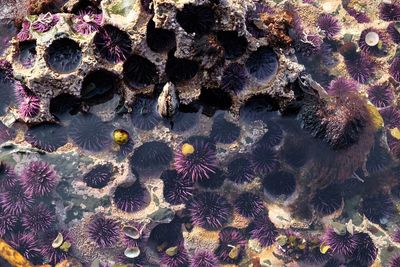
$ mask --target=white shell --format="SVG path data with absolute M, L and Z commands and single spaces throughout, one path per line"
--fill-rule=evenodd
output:
M 57 237 L 53 240 L 52 245 L 53 248 L 58 248 L 62 246 L 60 245 L 62 245 L 64 241 L 63 236 L 61 233 L 58 233 Z
M 365 37 L 365 41 L 367 45 L 373 47 L 371 46 L 376 46 L 379 42 L 380 38 L 379 40 L 379 35 L 375 32 L 368 32 Z
M 127 258 L 135 258 L 139 256 L 140 255 L 140 251 L 139 248 L 135 247 L 129 247 L 125 249 L 124 254 Z
M 130 226 L 125 226 L 124 228 L 123 226 L 123 231 L 124 235 L 133 239 L 139 239 L 140 237 L 140 232 L 136 227 Z

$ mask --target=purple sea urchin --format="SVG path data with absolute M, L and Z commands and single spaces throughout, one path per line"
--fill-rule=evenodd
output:
M 390 267 L 396 267 L 400 266 L 400 255 L 398 254 L 396 255 L 394 255 L 390 260 Z
M 185 105 L 181 103 L 180 104 L 178 110 L 173 116 L 172 118 L 166 119 L 164 121 L 164 125 L 165 125 L 171 129 L 171 131 L 176 132 L 184 132 L 193 128 L 197 125 L 199 118 L 200 108 L 195 105 Z
M 344 257 L 349 257 L 353 256 L 359 244 L 357 237 L 357 235 L 352 234 L 346 231 L 345 233 L 337 233 L 334 229 L 330 228 L 326 231 L 324 238 L 324 241 L 327 245 L 331 247 L 332 251 L 336 254 L 346 256 Z
M 72 17 L 73 27 L 74 30 L 79 33 L 87 35 L 99 30 L 103 20 L 103 16 L 101 12 L 97 12 L 97 10 L 93 8 L 86 8 L 88 9 L 80 10 L 77 12 L 78 14 Z
M 19 103 L 19 114 L 24 118 L 32 118 L 38 115 L 38 114 L 40 110 L 40 98 L 35 95 L 31 94 L 33 95 L 25 96 L 23 99 L 21 103 Z
M 146 40 L 148 47 L 153 51 L 158 53 L 167 52 L 174 48 L 176 46 L 176 42 L 175 33 L 172 31 L 160 28 L 156 28 L 153 19 L 150 19 L 147 25 L 147 29 Z
M 391 85 L 387 83 L 383 83 L 385 84 L 379 84 L 369 87 L 368 92 L 368 97 L 371 102 L 377 107 L 379 108 L 383 108 L 391 105 L 394 99 L 393 89 Z
M 256 217 L 250 226 L 250 233 L 251 237 L 258 240 L 263 247 L 270 246 L 274 243 L 276 238 L 278 235 L 278 231 L 274 224 L 271 222 L 267 214 L 260 214 L 262 215 Z
M 215 253 L 221 262 L 231 264 L 236 264 L 241 261 L 245 253 L 245 247 L 247 242 L 245 237 L 239 229 L 231 227 L 223 228 L 219 233 L 219 245 L 216 250 Z
M 45 123 L 32 127 L 28 129 L 25 136 L 25 140 L 33 146 L 48 152 L 52 152 L 63 146 L 68 142 L 67 135 L 64 127 L 60 125 L 54 124 L 49 124 Z
M 232 60 L 237 58 L 241 56 L 246 52 L 247 46 L 247 40 L 244 35 L 240 36 L 239 35 L 237 31 L 221 31 L 216 34 L 218 42 L 221 44 L 224 49 L 224 54 L 226 59 Z
M 76 145 L 83 149 L 90 151 L 97 152 L 103 150 L 111 144 L 111 134 L 112 128 L 105 122 L 104 122 L 98 117 L 92 114 L 84 114 L 73 119 L 69 127 L 69 135 Z
M 82 53 L 81 49 L 78 44 L 74 41 L 68 38 L 55 39 L 46 50 L 45 56 L 45 60 L 49 68 L 54 71 L 60 73 L 64 74 L 66 73 L 70 73 L 74 71 L 78 68 L 81 63 L 82 57 Z
M 4 211 L 2 207 L 0 207 L 0 237 L 2 238 L 7 234 L 11 232 L 16 228 L 18 221 L 18 217 L 17 215 L 9 214 L 9 213 Z
M 255 9 L 253 10 L 248 10 L 246 14 L 246 28 L 247 30 L 253 37 L 258 38 L 262 38 L 267 36 L 268 35 L 267 31 L 262 29 L 258 26 L 261 19 L 261 15 L 266 14 L 272 14 L 274 13 L 274 9 L 267 5 L 263 3 L 260 3 L 256 2 L 255 5 Z
M 142 187 L 138 180 L 134 184 L 127 186 L 123 186 L 121 185 L 117 187 L 114 193 L 113 199 L 117 208 L 122 210 L 126 212 L 135 212 L 140 210 L 144 208 L 148 204 L 149 200 L 149 193 L 146 189 Z
M 35 208 L 26 210 L 22 215 L 22 226 L 29 230 L 35 232 L 33 233 L 37 233 L 41 231 L 47 230 L 51 228 L 55 222 L 55 216 L 54 212 L 50 210 L 47 206 L 42 203 L 38 204 L 40 205 L 35 206 Z
M 88 227 L 88 235 L 91 240 L 96 243 L 99 247 L 103 248 L 106 247 L 110 247 L 116 243 L 118 239 L 119 235 L 120 226 L 118 222 L 112 219 L 108 219 L 101 215 L 99 215 L 92 219 Z
M 17 87 L 16 82 L 13 78 L 11 65 L 6 61 L 1 61 L 0 59 L 0 89 L 1 87 L 0 94 L 0 116 L 4 115 L 8 109 L 10 104 L 14 101 L 14 92 L 16 85 Z
M 224 91 L 238 93 L 244 89 L 245 88 L 247 75 L 244 66 L 238 63 L 230 63 L 226 68 L 223 73 L 221 80 L 221 87 Z
M 375 245 L 369 234 L 360 232 L 362 233 L 356 233 L 355 235 L 358 241 L 358 245 L 354 257 L 358 263 L 362 266 L 370 266 L 375 260 L 378 254 L 378 250 Z
M 90 105 L 95 105 L 104 103 L 112 99 L 114 95 L 118 89 L 118 84 L 117 77 L 115 74 L 104 69 L 98 69 L 88 73 L 84 78 L 81 89 L 81 98 L 85 104 Z
M 200 187 L 207 189 L 211 189 L 211 190 L 220 188 L 223 184 L 226 177 L 222 170 L 218 169 L 214 172 L 216 173 L 211 173 L 208 179 L 198 180 L 197 183 Z
M 99 53 L 101 57 L 110 62 L 115 64 L 124 60 L 131 54 L 132 50 L 132 42 L 127 33 L 111 25 L 105 25 L 96 33 L 93 39 L 97 52 Z
M 213 27 L 215 23 L 215 18 L 214 11 L 209 7 L 205 5 L 201 5 L 185 4 L 182 9 L 178 11 L 176 15 L 176 19 L 180 26 L 188 33 L 194 33 L 197 35 L 203 35 L 209 33 Z
M 275 115 L 279 107 L 277 102 L 273 99 L 265 95 L 257 95 L 259 96 L 254 96 L 249 99 L 245 103 L 240 109 L 240 117 L 244 122 L 248 122 L 250 123 L 259 120 L 266 122 L 270 118 Z
M 267 195 L 271 195 L 274 198 L 278 198 L 282 197 L 286 199 L 294 193 L 296 189 L 296 179 L 293 174 L 285 171 L 277 171 L 266 175 L 263 180 L 263 185 L 264 191 Z
M 177 246 L 183 242 L 182 229 L 182 224 L 179 218 L 175 217 L 170 223 L 163 223 L 156 226 L 150 233 L 149 242 L 155 245 L 161 249 L 159 250 L 163 250 L 167 247 Z
M 194 196 L 192 200 L 190 201 L 188 209 L 192 220 L 194 224 L 202 227 L 208 229 L 217 229 L 222 227 L 229 222 L 232 212 L 232 208 L 225 198 L 215 193 L 207 192 L 203 192 Z
M 361 32 L 360 38 L 358 43 L 361 50 L 366 53 L 376 56 L 385 55 L 385 51 L 387 44 L 386 36 L 379 30 L 372 28 L 367 28 Z
M 146 143 L 145 143 L 135 149 L 130 161 L 132 169 L 138 171 L 147 173 L 148 172 L 155 172 L 163 169 L 169 165 L 171 161 L 173 156 L 173 152 L 171 148 L 165 143 L 160 141 L 151 141 Z
M 21 180 L 22 186 L 26 191 L 26 193 L 33 197 L 41 197 L 49 194 L 54 190 L 58 183 L 59 177 L 53 167 L 46 162 L 40 161 L 31 161 L 23 170 L 21 176 Z
M 83 180 L 86 184 L 88 186 L 94 188 L 102 188 L 106 186 L 111 179 L 111 178 L 113 174 L 113 168 L 111 164 L 105 164 L 101 165 L 97 165 L 92 168 L 89 172 L 84 175 Z
M 357 92 L 358 85 L 356 81 L 342 77 L 340 77 L 333 80 L 331 81 L 329 86 L 327 89 L 328 93 L 332 95 L 338 96 L 343 95 L 354 92 Z
M 351 77 L 355 80 L 361 83 L 365 83 L 372 78 L 375 74 L 376 69 L 376 65 L 374 61 L 366 55 L 364 54 L 358 54 L 358 55 L 351 59 L 345 59 L 345 64 L 348 72 Z
M 132 124 L 137 128 L 144 130 L 150 130 L 154 128 L 161 121 L 161 117 L 159 115 L 156 111 L 156 100 L 146 97 L 137 97 L 134 102 L 132 106 L 132 111 L 131 116 Z
M 256 146 L 252 152 L 250 157 L 251 163 L 251 165 L 253 169 L 256 174 L 261 175 L 269 173 L 276 169 L 278 167 L 279 163 L 278 155 L 276 151 L 272 149 L 268 149 L 264 148 L 261 146 Z
M 18 181 L 18 178 L 14 170 L 14 168 L 3 162 L 0 162 L 0 191 L 6 191 L 17 185 Z
M 340 32 L 341 28 L 340 24 L 337 18 L 329 14 L 321 14 L 318 18 L 317 20 L 317 24 L 319 28 L 323 31 L 325 36 L 329 39 L 332 39 Z
M 370 151 L 366 163 L 366 168 L 369 174 L 373 174 L 385 169 L 386 166 L 390 165 L 391 161 L 391 157 L 389 151 L 379 144 L 379 142 L 375 142 L 375 144 Z
M 398 126 L 400 121 L 400 111 L 393 107 L 388 107 L 383 109 L 382 109 L 379 111 L 384 121 L 385 127 L 390 128 L 394 128 Z
M 216 172 L 217 166 L 217 162 L 215 148 L 208 142 L 204 140 L 198 139 L 194 139 L 193 142 L 183 143 L 175 154 L 174 161 L 174 166 L 178 173 L 184 177 L 190 179 L 195 182 L 201 180 L 209 178 L 211 174 Z
M 49 31 L 52 28 L 58 23 L 59 19 L 60 19 L 58 15 L 52 14 L 49 12 L 45 14 L 40 14 L 36 20 L 31 24 L 31 28 L 36 31 L 41 33 Z
M 199 250 L 201 251 L 196 251 L 195 253 L 190 260 L 190 267 L 218 267 L 218 259 L 214 253 L 210 251 L 204 250 Z
M 225 119 L 223 114 L 220 114 L 215 117 L 212 127 L 210 135 L 210 138 L 216 142 L 219 142 L 225 144 L 230 144 L 232 143 L 239 138 L 240 134 L 240 127 L 233 123 L 228 121 Z
M 281 150 L 281 154 L 285 162 L 291 166 L 295 168 L 300 168 L 304 166 L 308 161 L 312 152 L 310 148 L 310 142 L 306 139 L 299 139 L 297 135 L 291 135 L 287 136 L 284 142 L 283 146 Z
M 71 249 L 54 248 L 52 245 L 53 240 L 55 240 L 60 233 L 63 237 L 64 242 L 69 242 L 67 243 L 71 244 L 71 239 L 69 234 L 70 233 L 65 230 L 57 230 L 53 229 L 45 233 L 44 234 L 40 239 L 42 246 L 41 252 L 45 257 L 49 263 L 50 263 L 54 266 L 67 258 L 71 256 Z
M 389 195 L 381 193 L 379 194 L 371 195 L 364 198 L 361 204 L 361 213 L 365 215 L 371 222 L 378 224 L 380 223 L 385 224 L 389 218 L 393 216 L 396 210 L 394 204 Z
M 400 23 L 398 22 L 393 22 L 389 24 L 387 28 L 387 31 L 393 42 L 397 44 L 400 44 L 400 30 L 399 32 L 400 27 Z
M 187 252 L 183 244 L 178 245 L 178 246 L 167 249 L 163 254 L 160 261 L 162 267 L 187 267 L 189 264 L 189 257 Z
M 379 15 L 382 20 L 387 21 L 399 21 L 400 19 L 400 4 L 396 3 L 382 3 L 379 8 Z
M 265 149 L 270 149 L 275 146 L 279 145 L 282 142 L 284 133 L 282 129 L 277 123 L 270 121 L 267 122 L 267 127 L 268 131 L 257 141 L 256 146 L 261 147 Z
M 245 66 L 250 75 L 257 79 L 257 80 L 266 81 L 270 80 L 276 73 L 278 69 L 278 61 L 277 56 L 274 51 L 270 48 L 265 46 L 261 46 L 254 52 L 252 52 L 246 61 Z
M 397 56 L 393 61 L 390 66 L 389 71 L 390 75 L 398 82 L 400 82 L 400 56 Z
M 157 72 L 156 66 L 151 61 L 146 58 L 139 55 L 133 54 L 127 58 L 123 65 L 123 74 L 125 83 L 130 87 L 134 89 L 139 88 L 145 87 L 156 82 L 158 77 Z
M 247 218 L 253 218 L 257 217 L 260 213 L 264 211 L 265 209 L 263 202 L 263 200 L 258 195 L 248 192 L 244 192 L 237 197 L 234 203 L 235 210 L 241 215 Z
M 240 184 L 247 182 L 251 182 L 254 178 L 255 176 L 253 168 L 252 168 L 250 159 L 243 155 L 236 158 L 229 162 L 228 165 L 227 178 L 235 183 Z
M 347 7 L 346 10 L 350 16 L 354 17 L 357 21 L 359 23 L 369 23 L 370 21 L 370 19 L 367 14 L 363 11 L 359 11 L 353 8 Z
M 13 234 L 9 242 L 10 245 L 19 252 L 28 260 L 35 264 L 40 264 L 44 261 L 41 254 L 40 245 L 36 238 L 33 234 L 29 233 L 19 233 L 17 234 Z
M 340 188 L 336 185 L 331 185 L 327 187 L 322 189 L 317 190 L 312 197 L 310 202 L 314 209 L 316 211 L 323 216 L 331 214 L 338 210 L 342 207 L 343 202 L 343 198 L 341 194 Z
M 16 185 L 4 192 L 0 193 L 0 204 L 3 208 L 5 212 L 11 214 L 15 215 L 19 215 L 25 211 L 25 210 L 29 209 L 33 206 L 34 202 L 33 198 L 27 194 L 23 188 L 18 184 L 16 184 Z
M 161 175 L 161 179 L 164 183 L 163 194 L 166 201 L 171 204 L 175 205 L 185 203 L 193 196 L 194 186 L 193 182 L 189 179 L 185 179 L 174 170 L 166 170 Z

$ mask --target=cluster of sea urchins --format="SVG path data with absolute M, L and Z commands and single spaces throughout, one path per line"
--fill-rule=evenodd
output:
M 134 146 L 132 140 L 113 139 L 130 157 L 129 163 L 133 173 L 139 177 L 134 183 L 118 185 L 113 192 L 112 202 L 119 211 L 130 213 L 142 211 L 150 202 L 150 194 L 144 186 L 145 176 L 162 174 L 164 200 L 172 205 L 185 204 L 184 211 L 170 222 L 161 224 L 151 230 L 127 235 L 119 220 L 99 213 L 90 219 L 86 234 L 91 242 L 101 249 L 112 247 L 121 241 L 129 248 L 116 260 L 123 263 L 144 266 L 148 264 L 144 248 L 148 242 L 155 242 L 161 266 L 177 266 L 212 267 L 221 264 L 238 264 L 245 258 L 249 239 L 254 239 L 263 247 L 276 245 L 285 260 L 311 265 L 324 264 L 331 261 L 359 266 L 371 265 L 377 256 L 377 249 L 369 234 L 361 232 L 339 232 L 329 228 L 322 238 L 276 228 L 270 218 L 264 200 L 264 196 L 271 202 L 285 203 L 296 195 L 298 183 L 297 174 L 307 163 L 310 157 L 305 152 L 309 140 L 300 132 L 299 137 L 304 143 L 298 144 L 290 140 L 295 133 L 283 128 L 274 114 L 277 109 L 267 95 L 250 98 L 239 112 L 245 124 L 263 121 L 265 133 L 245 152 L 229 158 L 226 169 L 222 167 L 217 147 L 233 143 L 239 139 L 242 129 L 223 113 L 214 115 L 210 136 L 193 136 L 178 145 L 174 153 L 170 145 L 162 141 L 148 141 Z M 74 11 L 69 21 L 75 33 L 92 39 L 93 49 L 99 62 L 122 65 L 122 81 L 134 92 L 162 82 L 159 78 L 165 76 L 168 82 L 182 85 L 216 66 L 225 66 L 220 72 L 220 85 L 223 94 L 241 95 L 250 81 L 263 84 L 272 79 L 278 68 L 278 59 L 273 48 L 263 45 L 248 53 L 248 40 L 236 31 L 220 31 L 216 29 L 215 5 L 206 3 L 201 5 L 187 4 L 177 11 L 176 21 L 186 34 L 194 35 L 196 50 L 194 58 L 181 58 L 174 53 L 179 49 L 174 31 L 156 27 L 153 17 L 149 19 L 146 29 L 146 43 L 151 52 L 165 54 L 165 75 L 161 75 L 155 63 L 133 49 L 133 41 L 128 33 L 111 24 L 104 24 L 102 10 L 91 6 Z M 385 56 L 390 45 L 383 32 L 373 28 L 365 28 L 357 43 L 344 44 L 340 49 L 350 79 L 340 77 L 331 82 L 328 88 L 329 98 L 304 97 L 299 116 L 300 125 L 325 146 L 319 153 L 333 157 L 326 159 L 322 156 L 314 163 L 320 178 L 334 182 L 312 192 L 309 203 L 320 216 L 331 215 L 343 207 L 343 196 L 337 182 L 350 177 L 364 162 L 370 151 L 369 160 L 383 157 L 378 147 L 371 150 L 375 128 L 366 100 L 358 95 L 359 83 L 364 84 L 373 79 L 376 72 L 375 58 Z M 59 177 L 53 167 L 46 162 L 32 161 L 18 174 L 8 164 L 0 163 L 0 234 L 32 263 L 50 262 L 54 264 L 69 256 L 68 243 L 55 247 L 49 241 L 57 240 L 60 235 L 68 242 L 68 232 L 54 230 L 55 218 L 53 210 L 43 203 L 57 186 Z M 67 129 L 57 111 L 72 107 L 59 107 L 53 98 L 54 114 L 61 124 L 42 123 L 29 128 L 24 139 L 33 146 L 48 152 L 53 152 L 67 143 L 69 139 L 85 152 L 99 152 L 111 147 L 113 125 L 91 112 L 91 106 L 110 100 L 117 91 L 117 75 L 105 70 L 96 70 L 88 74 L 83 80 L 80 99 L 76 101 L 80 113 L 75 116 L 68 114 Z M 304 29 L 296 12 L 282 14 L 264 4 L 256 3 L 256 9 L 246 13 L 246 29 L 256 39 L 268 38 L 269 43 L 285 48 L 292 44 L 300 60 L 309 57 L 330 66 L 334 65 L 331 45 L 341 33 L 341 26 L 337 16 L 321 13 L 316 22 L 321 32 L 305 34 Z M 136 132 L 152 131 L 163 122 L 175 132 L 185 132 L 196 124 L 199 110 L 181 106 L 172 118 L 164 119 L 156 112 L 157 102 L 153 97 L 137 94 L 130 106 L 130 122 Z M 5 61 L 0 61 L 0 85 L 5 88 L 0 93 L 0 116 L 15 102 L 19 106 L 18 113 L 25 120 L 39 115 L 43 104 L 41 99 L 32 91 L 13 77 L 11 65 Z M 65 19 L 60 15 L 48 13 L 39 15 L 32 21 L 24 20 L 18 36 L 18 61 L 26 69 L 34 68 L 36 60 L 36 36 L 50 31 Z M 66 75 L 75 72 L 83 62 L 82 50 L 78 42 L 63 36 L 52 41 L 46 50 L 45 59 L 48 68 L 55 73 Z M 378 108 L 388 130 L 396 129 L 400 114 L 394 106 L 395 98 L 393 84 L 387 82 L 370 86 L 367 91 L 368 99 Z M 389 196 L 377 194 L 363 199 L 360 210 L 372 223 L 382 223 L 394 213 L 394 206 Z M 183 225 L 189 232 L 193 226 L 218 231 L 218 246 L 213 250 L 187 251 L 182 233 Z M 84 183 L 89 187 L 100 190 L 107 186 L 113 175 L 112 164 L 96 165 L 83 176 Z M 393 42 L 399 43 L 400 36 L 398 32 L 399 4 L 382 4 L 379 15 L 382 20 L 391 22 L 387 30 Z M 244 191 L 232 196 L 221 194 L 218 190 L 225 182 L 239 185 L 252 182 L 257 176 L 262 178 L 262 190 Z M 395 81 L 400 82 L 400 60 L 397 56 L 391 62 L 389 73 Z M 237 214 L 249 221 L 247 227 L 239 229 L 231 226 L 231 222 Z M 1 142 L 13 139 L 12 130 L 0 124 Z M 364 14 L 346 6 L 347 12 L 361 23 L 368 21 Z M 380 171 L 383 167 L 367 163 L 366 169 L 371 173 Z M 147 1 L 141 1 L 148 13 L 154 12 Z M 388 208 L 379 210 L 377 203 L 385 203 Z M 19 231 L 21 226 L 34 232 L 28 233 Z M 140 255 L 132 256 L 136 248 L 140 248 Z M 318 81 L 327 82 L 323 74 Z

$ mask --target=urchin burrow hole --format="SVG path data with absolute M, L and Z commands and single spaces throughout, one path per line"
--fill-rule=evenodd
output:
M 261 46 L 255 51 L 250 54 L 245 63 L 245 67 L 248 73 L 253 77 L 258 80 L 263 81 L 268 81 L 272 79 L 276 74 L 278 70 L 279 64 L 278 58 L 276 53 L 269 47 L 265 46 Z
M 124 62 L 123 67 L 123 78 L 125 82 L 129 87 L 134 88 L 142 88 L 152 84 L 156 83 L 158 79 L 158 75 L 157 70 L 155 64 L 151 62 L 151 61 L 144 57 L 139 55 L 133 54 Z
M 96 104 L 105 102 L 111 99 L 116 92 L 117 94 L 118 86 L 118 79 L 117 75 L 111 72 L 104 69 L 97 69 L 87 74 L 84 79 L 82 84 L 81 91 L 81 98 L 86 102 Z
M 212 8 L 206 5 L 201 5 L 185 4 L 183 8 L 177 11 L 176 15 L 176 19 L 178 23 L 186 32 L 190 34 L 203 35 L 209 33 L 215 25 L 215 14 Z
M 173 31 L 161 28 L 156 28 L 152 17 L 148 22 L 147 27 L 146 38 L 146 42 L 149 48 L 153 51 L 159 53 L 163 52 L 167 52 L 176 47 L 176 41 L 175 32 Z
M 29 68 L 33 67 L 36 61 L 36 53 L 37 55 L 36 48 L 36 40 L 26 40 L 28 41 L 23 41 L 19 43 L 18 42 L 18 46 L 17 59 L 20 64 L 26 68 Z
M 225 58 L 228 59 L 235 59 L 243 55 L 246 51 L 248 44 L 247 40 L 245 36 L 240 36 L 238 32 L 236 31 L 220 31 L 216 33 L 216 34 L 218 42 L 221 44 L 224 49 L 225 53 Z
M 45 60 L 49 68 L 54 71 L 63 74 L 70 73 L 77 69 L 80 65 L 82 60 L 82 52 L 80 47 L 78 43 L 71 39 L 67 38 L 55 39 L 46 50 L 45 55 Z
M 189 59 L 183 58 L 176 58 L 174 55 L 174 51 L 170 51 L 168 55 L 168 58 L 166 63 L 165 70 L 167 77 L 169 80 L 175 83 L 184 82 L 190 80 L 195 77 L 199 70 L 199 64 L 195 61 Z

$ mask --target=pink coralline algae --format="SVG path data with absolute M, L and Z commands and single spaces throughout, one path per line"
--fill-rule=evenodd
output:
M 30 39 L 31 37 L 31 35 L 29 31 L 31 24 L 29 21 L 25 20 L 26 21 L 23 21 L 21 30 L 20 31 L 17 35 L 17 39 L 20 41 L 24 41 Z
M 38 32 L 39 32 L 43 33 L 48 31 L 52 28 L 57 24 L 59 20 L 59 16 L 51 14 L 52 13 L 47 13 L 45 14 L 40 14 L 36 21 L 32 23 L 32 29 Z
M 92 9 L 85 9 L 87 10 L 82 10 L 78 12 L 78 15 L 74 16 L 72 20 L 73 20 L 74 24 L 73 26 L 74 30 L 82 34 L 90 34 L 94 32 L 99 30 L 103 20 L 103 16 L 101 13 L 97 13 Z

